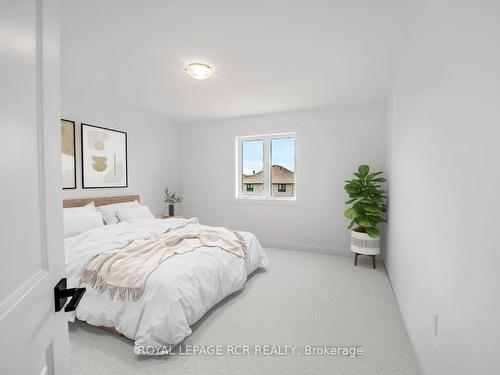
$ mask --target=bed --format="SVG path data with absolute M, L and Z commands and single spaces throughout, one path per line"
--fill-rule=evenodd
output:
M 135 341 L 134 353 L 138 355 L 158 355 L 167 354 L 178 344 L 191 334 L 191 326 L 196 322 L 212 307 L 229 295 L 243 288 L 249 274 L 266 265 L 267 258 L 256 236 L 247 232 L 237 232 L 246 247 L 246 257 L 242 258 L 220 248 L 203 246 L 182 254 L 175 255 L 162 262 L 149 276 L 145 284 L 143 293 L 138 300 L 112 298 L 109 293 L 101 292 L 87 283 L 81 282 L 82 272 L 91 259 L 107 251 L 124 248 L 133 242 L 152 238 L 167 233 L 186 230 L 200 230 L 211 228 L 200 224 L 197 218 L 178 218 L 158 219 L 151 216 L 99 226 L 65 238 L 66 269 L 69 288 L 86 286 L 87 290 L 70 320 L 78 319 L 95 326 L 107 327 Z M 64 208 L 82 207 L 92 202 L 98 207 L 111 204 L 138 201 L 141 197 L 135 195 L 118 197 L 64 200 Z

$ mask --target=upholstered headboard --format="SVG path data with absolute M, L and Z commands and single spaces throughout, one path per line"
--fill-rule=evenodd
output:
M 89 198 L 73 199 L 63 200 L 63 208 L 78 207 L 84 206 L 93 201 L 96 206 L 100 206 L 110 204 L 118 203 L 131 202 L 135 200 L 140 201 L 140 195 L 128 195 L 126 196 L 100 197 L 101 198 Z

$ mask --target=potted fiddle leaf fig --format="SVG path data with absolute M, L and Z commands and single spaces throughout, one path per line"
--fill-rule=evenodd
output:
M 344 203 L 350 206 L 343 214 L 351 221 L 347 229 L 351 229 L 351 249 L 355 254 L 355 265 L 357 261 L 357 254 L 364 254 L 372 256 L 373 265 L 375 268 L 375 256 L 380 253 L 380 231 L 378 226 L 381 222 L 385 222 L 387 209 L 386 202 L 387 197 L 381 185 L 386 181 L 381 175 L 384 172 L 371 172 L 368 165 L 361 165 L 354 174 L 355 178 L 351 180 L 346 180 L 345 190 L 349 196 L 349 200 Z
M 169 187 L 166 187 L 165 192 L 165 202 L 168 203 L 169 211 L 168 215 L 171 217 L 175 216 L 175 212 L 174 205 L 177 203 L 181 203 L 182 201 L 182 197 L 178 196 L 177 196 L 175 192 L 170 192 L 168 188 Z

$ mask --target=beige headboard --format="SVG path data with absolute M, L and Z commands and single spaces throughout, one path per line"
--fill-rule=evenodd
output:
M 140 201 L 140 195 L 128 195 L 126 196 L 115 196 L 111 197 L 91 198 L 73 199 L 63 200 L 63 207 L 66 208 L 77 207 L 81 207 L 93 201 L 96 206 L 100 206 L 110 204 L 118 203 L 131 202 L 135 200 Z

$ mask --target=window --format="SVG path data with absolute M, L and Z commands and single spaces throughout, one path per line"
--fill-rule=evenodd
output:
M 282 197 L 286 196 L 290 197 L 294 197 L 295 173 L 295 137 L 285 137 L 283 138 L 273 138 L 270 140 L 271 156 L 271 179 L 272 187 L 271 192 L 273 196 L 278 196 Z M 291 185 L 289 190 L 286 185 Z
M 242 191 L 243 195 L 257 196 L 262 195 L 263 191 L 264 177 L 263 179 L 264 156 L 264 141 L 256 139 L 241 141 L 241 148 L 242 160 L 241 164 L 242 168 Z
M 296 200 L 296 133 L 287 133 L 258 136 L 244 137 L 237 137 L 236 142 L 237 190 L 235 195 L 239 199 L 254 198 L 272 200 Z

